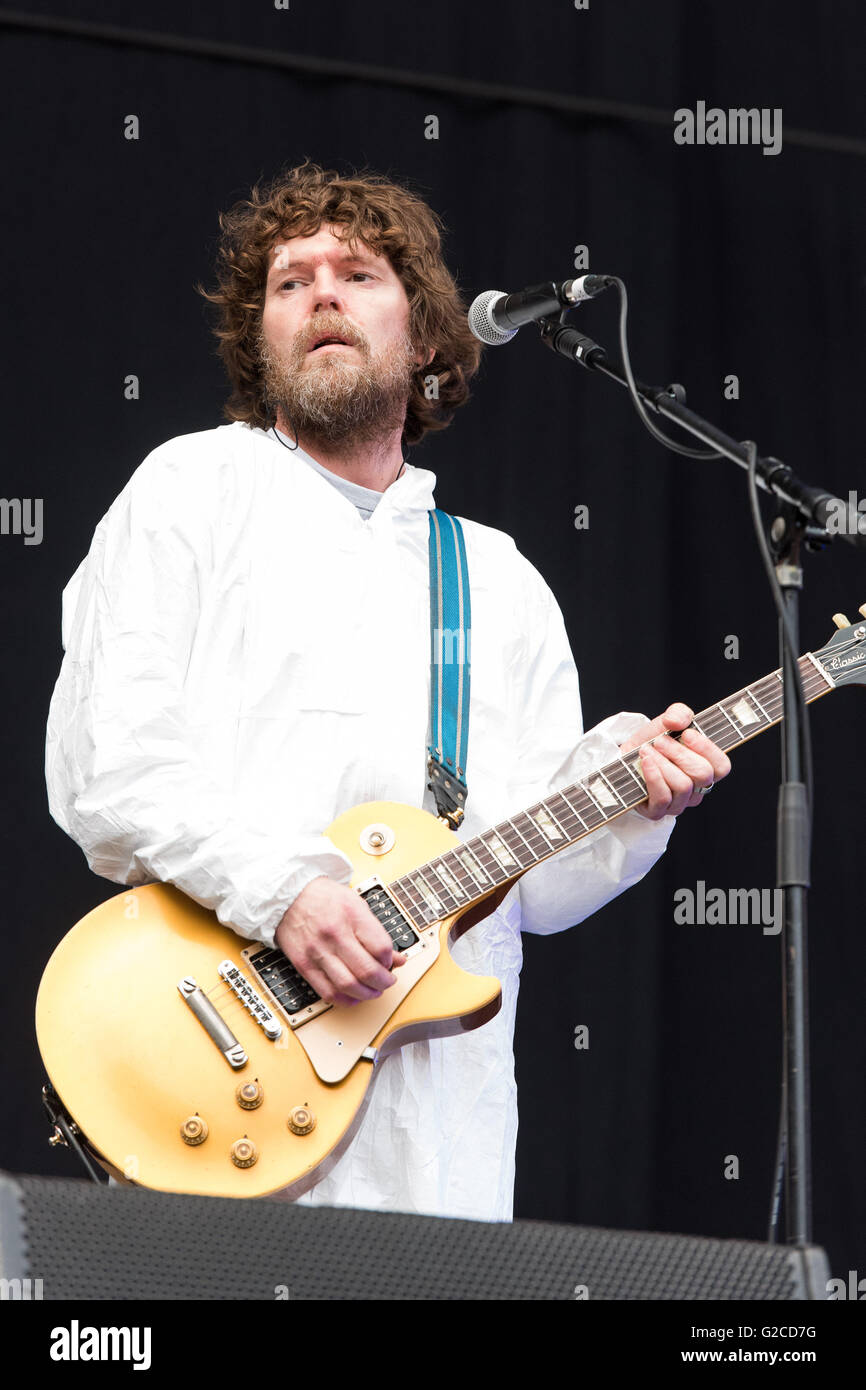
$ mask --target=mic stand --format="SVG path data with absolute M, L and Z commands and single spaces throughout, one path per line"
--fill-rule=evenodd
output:
M 781 1151 L 785 1165 L 785 1215 L 787 1243 L 798 1246 L 809 1245 L 812 1239 L 808 1048 L 806 895 L 808 890 L 811 826 L 802 755 L 808 735 L 806 706 L 795 698 L 798 646 L 791 652 L 780 613 L 779 632 L 783 678 L 782 776 L 777 807 L 777 886 L 783 893 L 783 1117 Z M 797 644 L 799 595 L 803 580 L 798 551 L 803 538 L 814 549 L 832 539 L 823 526 L 836 499 L 828 491 L 807 486 L 779 459 L 755 457 L 755 482 L 781 501 L 783 510 L 768 529 L 787 620 Z M 687 408 L 682 385 L 657 388 L 634 382 L 644 404 L 674 422 L 720 454 L 749 470 L 751 450 Z M 564 315 L 540 320 L 541 339 L 554 351 L 629 388 L 625 374 L 609 363 L 605 349 L 566 323 Z M 864 541 L 856 525 L 841 533 L 858 545 Z
M 809 544 L 825 545 L 837 534 L 855 546 L 866 546 L 866 534 L 860 528 L 863 518 L 850 503 L 840 502 L 829 490 L 811 487 L 803 483 L 786 464 L 771 456 L 756 459 L 756 482 L 761 489 L 776 496 L 781 502 L 790 504 L 805 524 L 804 537 Z M 714 450 L 736 463 L 746 471 L 749 467 L 749 449 L 685 406 L 686 394 L 683 386 L 651 387 L 636 380 L 637 391 L 644 404 L 657 413 L 670 419 Z M 599 372 L 628 388 L 626 375 L 609 362 L 604 348 L 555 316 L 539 320 L 542 341 L 554 351 L 594 372 Z M 845 509 L 845 525 L 831 534 L 825 529 L 829 517 L 837 522 L 840 508 Z
M 782 777 L 777 804 L 777 886 L 783 893 L 783 982 L 782 1003 L 783 1033 L 783 1123 L 781 1133 L 785 1181 L 785 1218 L 788 1243 L 799 1245 L 812 1242 L 807 940 L 807 893 L 810 882 L 811 812 L 803 765 L 803 732 L 796 717 L 793 682 L 795 678 L 792 655 L 779 619 L 780 668 L 783 672 L 783 719 L 780 732 Z M 799 594 L 804 583 L 799 558 L 801 530 L 791 508 L 785 506 L 770 526 L 768 537 L 793 637 L 799 651 Z

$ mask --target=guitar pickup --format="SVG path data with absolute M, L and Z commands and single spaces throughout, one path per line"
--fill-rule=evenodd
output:
M 295 1031 L 334 1007 L 324 1001 L 279 948 L 255 945 L 242 951 L 242 958 L 255 979 L 285 1015 L 291 1028 Z M 411 954 L 419 946 L 420 938 L 379 879 L 374 876 L 357 885 L 356 890 L 389 934 L 395 950 Z M 220 966 L 220 974 L 231 983 Z M 249 990 L 246 978 L 240 976 Z

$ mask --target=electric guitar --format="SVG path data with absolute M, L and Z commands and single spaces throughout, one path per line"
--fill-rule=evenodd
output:
M 643 802 L 647 795 L 635 749 L 482 833 L 463 841 L 439 818 L 418 808 L 387 802 L 361 804 L 338 817 L 325 833 L 354 863 L 353 885 L 407 958 L 382 996 L 351 1006 L 326 1005 L 280 951 L 244 940 L 174 887 L 156 884 L 123 891 L 88 913 L 59 943 L 44 972 L 35 1009 L 38 1043 L 51 1085 L 45 1100 L 56 1126 L 52 1142 L 72 1142 L 94 1172 L 94 1162 L 122 1181 L 166 1191 L 225 1196 L 263 1196 L 283 1189 L 294 1199 L 319 1181 L 344 1151 L 359 1126 L 378 1065 L 389 1053 L 409 1042 L 479 1028 L 500 1009 L 500 982 L 462 971 L 449 955 L 448 942 L 487 916 L 524 872 Z M 727 752 L 782 720 L 782 678 L 778 670 L 696 715 L 694 725 Z M 812 702 L 840 685 L 866 682 L 866 620 L 853 627 L 836 614 L 837 631 L 826 647 L 799 660 L 806 700 Z

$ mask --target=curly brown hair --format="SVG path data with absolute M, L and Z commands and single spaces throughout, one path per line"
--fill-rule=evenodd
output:
M 417 443 L 426 432 L 446 428 L 457 408 L 469 399 L 469 383 L 480 365 L 481 345 L 468 328 L 465 305 L 441 254 L 441 219 L 418 195 L 387 177 L 364 169 L 347 176 L 324 169 L 307 159 L 299 166 L 285 169 L 266 184 L 255 184 L 248 199 L 240 200 L 219 217 L 221 232 L 217 248 L 217 290 L 209 292 L 198 284 L 195 289 L 220 310 L 214 331 L 219 343 L 218 350 L 233 389 L 223 413 L 229 419 L 268 429 L 274 422 L 273 408 L 266 402 L 257 345 L 271 250 L 280 240 L 315 234 L 325 222 L 343 228 L 341 236 L 353 251 L 358 240 L 389 261 L 404 286 L 409 304 L 409 333 L 415 345 L 434 358 L 413 375 L 403 432 L 405 445 Z M 438 378 L 438 397 L 429 400 L 424 391 L 427 375 Z

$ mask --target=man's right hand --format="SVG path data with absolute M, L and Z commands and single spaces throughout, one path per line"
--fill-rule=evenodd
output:
M 327 1003 L 346 1005 L 378 997 L 396 981 L 391 968 L 401 966 L 407 959 L 403 953 L 394 951 L 389 935 L 355 890 L 323 875 L 307 884 L 281 919 L 275 934 L 275 943 L 320 996 Z

